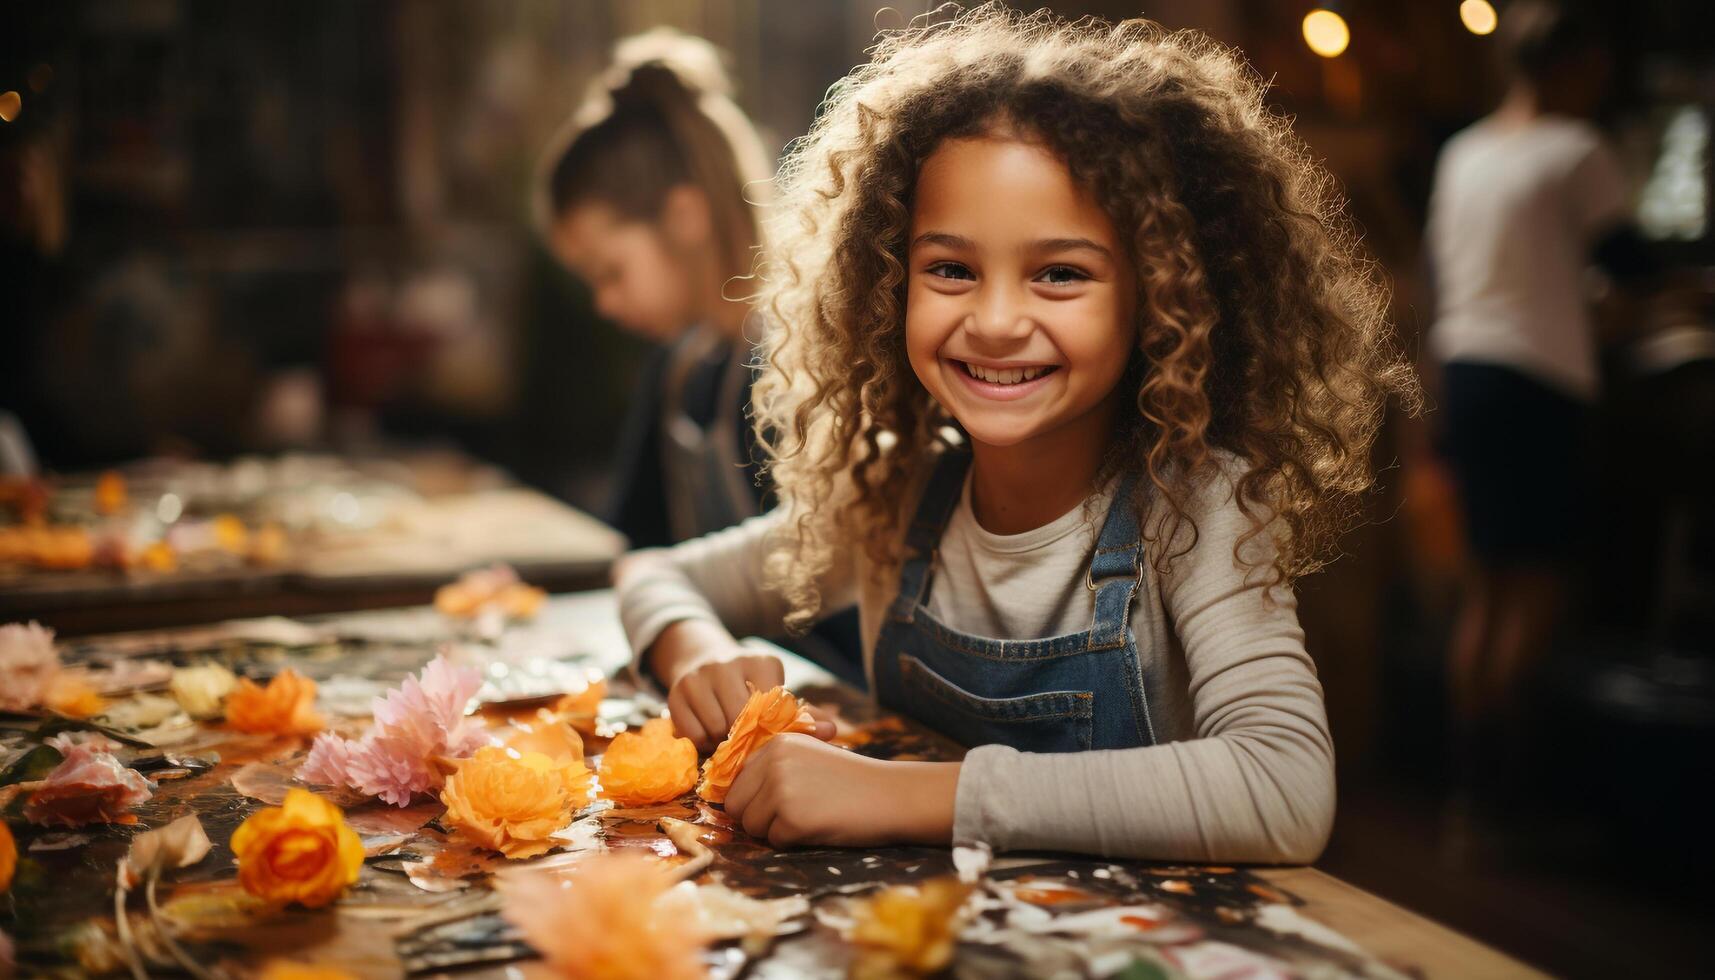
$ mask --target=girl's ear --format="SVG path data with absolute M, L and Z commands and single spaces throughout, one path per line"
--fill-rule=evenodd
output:
M 690 184 L 679 184 L 669 189 L 662 205 L 660 223 L 663 236 L 680 250 L 704 250 L 713 242 L 713 219 L 708 198 L 700 188 Z

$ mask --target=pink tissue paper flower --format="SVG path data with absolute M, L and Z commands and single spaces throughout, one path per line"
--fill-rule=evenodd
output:
M 143 776 L 122 764 L 111 752 L 118 745 L 98 734 L 77 738 L 68 733 L 51 738 L 48 743 L 65 755 L 63 761 L 33 790 L 24 810 L 25 817 L 35 824 L 75 827 L 90 823 L 133 823 L 137 820 L 129 811 L 136 805 L 152 798 L 152 786 Z
M 27 624 L 13 623 L 0 626 L 0 709 L 17 711 L 27 709 L 41 702 L 60 670 L 60 661 L 53 645 L 53 632 L 33 621 Z
M 305 782 L 349 787 L 401 807 L 407 806 L 414 795 L 441 787 L 444 778 L 434 762 L 437 757 L 463 758 L 490 741 L 482 728 L 464 717 L 465 706 L 483 683 L 478 670 L 456 666 L 440 654 L 416 677 L 407 678 L 399 688 L 374 701 L 372 729 L 357 741 L 330 734 L 319 735 L 296 775 Z

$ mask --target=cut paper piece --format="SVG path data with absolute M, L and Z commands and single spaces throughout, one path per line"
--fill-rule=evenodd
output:
M 290 735 L 308 735 L 320 731 L 326 722 L 314 709 L 316 682 L 288 668 L 270 680 L 265 688 L 246 678 L 239 679 L 237 686 L 227 697 L 225 711 L 228 724 L 236 730 L 254 734 Z
M 152 797 L 152 787 L 143 776 L 122 764 L 112 753 L 118 744 L 97 734 L 77 739 L 68 734 L 51 738 L 48 743 L 63 754 L 63 761 L 38 784 L 30 787 L 31 795 L 24 808 L 25 819 L 42 826 L 78 827 L 92 823 L 134 824 L 137 819 L 129 810 Z
M 800 931 L 805 925 L 793 921 L 807 915 L 810 909 L 809 900 L 801 894 L 766 900 L 752 898 L 720 884 L 695 885 L 682 881 L 675 889 L 694 892 L 700 927 L 712 940 L 742 940 L 745 951 L 752 956 L 761 956 L 776 937 Z
M 766 691 L 753 691 L 732 725 L 727 739 L 721 743 L 704 767 L 702 781 L 697 787 L 698 795 L 712 803 L 722 803 L 733 782 L 749 757 L 775 736 L 787 732 L 814 734 L 815 722 L 805 707 L 781 685 Z
M 658 860 L 633 851 L 591 856 L 566 874 L 526 873 L 505 876 L 496 882 L 503 900 L 502 916 L 518 928 L 555 976 L 601 980 L 690 980 L 706 976 L 700 952 L 710 939 L 701 926 L 701 917 L 694 903 L 696 894 L 673 889 L 672 875 Z
M 691 791 L 697 780 L 697 752 L 691 740 L 674 736 L 672 722 L 664 717 L 646 722 L 640 732 L 624 732 L 614 738 L 600 761 L 600 777 L 603 796 L 623 806 L 646 806 L 670 802 Z
M 479 724 L 465 716 L 465 708 L 482 683 L 479 671 L 452 664 L 443 653 L 430 662 L 417 677 L 408 677 L 399 688 L 373 702 L 374 726 L 359 740 L 349 740 L 330 733 L 318 736 L 297 776 L 308 783 L 352 788 L 400 807 L 408 806 L 415 795 L 440 789 L 445 779 L 437 760 L 464 758 L 490 740 Z
M 308 907 L 320 907 L 333 901 L 360 876 L 364 848 L 357 834 L 346 823 L 340 808 L 303 789 L 291 789 L 281 807 L 262 809 L 245 820 L 231 837 L 231 848 L 238 862 L 240 884 L 249 893 L 270 902 L 282 904 L 295 902 Z
M 554 835 L 571 823 L 573 814 L 590 800 L 592 775 L 581 762 L 559 763 L 540 753 L 532 752 L 519 755 L 501 747 L 488 746 L 458 764 L 441 791 L 441 800 L 448 808 L 444 819 L 467 839 L 515 859 L 538 856 L 559 845 Z

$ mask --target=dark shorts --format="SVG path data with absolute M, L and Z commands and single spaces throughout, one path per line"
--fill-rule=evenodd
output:
M 1586 537 L 1589 474 L 1587 463 L 1589 407 L 1583 402 L 1509 367 L 1467 362 L 1444 364 L 1441 445 L 1458 481 L 1464 505 L 1467 537 L 1476 555 L 1488 566 L 1562 564 L 1574 559 Z

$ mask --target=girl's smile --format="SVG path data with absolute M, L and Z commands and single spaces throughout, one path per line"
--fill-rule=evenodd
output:
M 1049 384 L 1059 366 L 1052 364 L 998 363 L 944 357 L 942 361 L 949 362 L 973 393 L 980 397 L 1001 401 L 1009 401 L 1025 398 L 1042 390 Z

